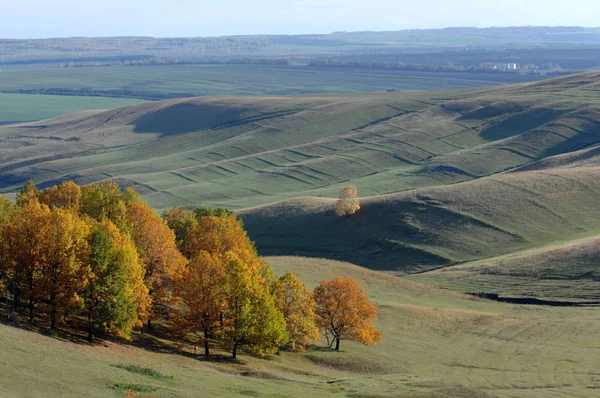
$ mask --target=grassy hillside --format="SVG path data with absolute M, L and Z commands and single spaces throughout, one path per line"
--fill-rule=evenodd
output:
M 76 97 L 49 95 L 7 94 L 0 94 L 0 124 L 11 122 L 36 121 L 50 118 L 73 112 L 92 109 L 109 109 L 121 107 L 138 103 L 142 101 L 131 99 L 91 97 Z
M 586 74 L 544 82 L 464 91 L 281 97 L 241 97 L 181 99 L 142 104 L 105 112 L 77 114 L 37 123 L 0 128 L 1 147 L 0 152 L 0 192 L 14 190 L 29 177 L 44 185 L 71 178 L 82 184 L 111 177 L 139 189 L 154 206 L 161 208 L 176 204 L 187 206 L 201 204 L 242 208 L 300 196 L 335 196 L 340 187 L 352 180 L 362 196 L 368 196 L 470 180 L 541 160 L 550 156 L 594 145 L 597 141 L 596 128 L 600 114 L 599 74 Z
M 110 179 L 135 188 L 156 208 L 205 205 L 237 208 L 261 253 L 272 255 L 298 255 L 347 260 L 374 269 L 406 273 L 423 272 L 458 263 L 475 261 L 600 235 L 597 207 L 599 203 L 600 73 L 590 73 L 534 83 L 454 91 L 374 93 L 369 94 L 262 97 L 229 97 L 178 99 L 140 104 L 109 111 L 87 111 L 40 122 L 0 127 L 0 192 L 14 192 L 29 178 L 44 187 L 70 178 L 81 184 Z M 337 218 L 332 211 L 338 190 L 350 182 L 356 186 L 362 198 L 362 209 L 353 217 Z M 597 274 L 574 271 L 570 276 L 595 286 Z M 552 283 L 537 296 L 556 296 Z
M 334 212 L 334 201 L 316 198 L 296 199 L 240 211 L 251 237 L 256 240 L 259 250 L 266 254 L 291 254 L 321 256 L 352 261 L 370 268 L 407 273 L 420 272 L 463 261 L 491 257 L 541 245 L 594 235 L 600 232 L 600 217 L 595 209 L 600 202 L 600 168 L 587 168 L 534 172 L 507 173 L 453 185 L 415 190 L 363 199 L 360 212 L 348 217 L 337 217 Z
M 490 293 L 511 298 L 537 298 L 549 300 L 593 302 L 600 300 L 600 236 L 592 237 L 565 243 L 559 243 L 483 260 L 474 261 L 409 277 L 412 279 L 434 284 L 452 290 L 475 293 Z
M 340 92 L 367 92 L 393 90 L 433 90 L 467 88 L 539 80 L 547 78 L 543 76 L 499 73 L 470 73 L 466 72 L 444 73 L 364 69 L 335 69 L 298 66 L 234 65 L 162 65 L 158 66 L 137 66 L 78 68 L 44 68 L 19 70 L 8 69 L 0 72 L 0 93 L 23 93 L 77 95 L 141 98 L 150 100 L 198 96 L 253 95 L 289 95 Z
M 293 269 L 311 288 L 322 279 L 338 275 L 348 275 L 361 281 L 379 309 L 377 325 L 384 333 L 382 343 L 372 349 L 347 342 L 342 343 L 342 353 L 314 347 L 305 354 L 284 352 L 267 361 L 242 355 L 242 362 L 233 364 L 225 360 L 207 362 L 193 357 L 191 344 L 171 341 L 152 335 L 136 335 L 132 343 L 123 345 L 108 342 L 90 345 L 69 335 L 45 335 L 0 324 L 0 348 L 3 354 L 0 364 L 0 394 L 4 396 L 47 396 L 55 393 L 65 397 L 90 397 L 123 396 L 121 389 L 130 387 L 151 392 L 156 397 L 239 396 L 316 396 L 473 397 L 596 397 L 600 382 L 597 371 L 600 359 L 596 342 L 600 327 L 596 309 L 582 308 L 569 309 L 502 304 L 463 296 L 340 262 L 292 257 L 269 258 L 278 273 Z

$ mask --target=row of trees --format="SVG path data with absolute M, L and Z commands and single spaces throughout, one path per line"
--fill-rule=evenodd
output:
M 235 358 L 240 347 L 260 356 L 269 356 L 285 345 L 302 351 L 309 344 L 318 340 L 322 328 L 330 345 L 339 349 L 340 340 L 348 339 L 371 345 L 380 340 L 381 333 L 370 324 L 376 315 L 375 307 L 369 302 L 362 288 L 349 278 L 339 278 L 321 283 L 312 294 L 291 272 L 277 279 L 268 264 L 260 258 L 235 214 L 229 210 L 200 208 L 194 212 L 176 207 L 159 216 L 131 189 L 120 190 L 116 184 L 108 182 L 81 187 L 71 182 L 40 191 L 30 182 L 23 188 L 14 205 L 4 197 L 0 197 L 0 265 L 1 285 L 8 316 L 14 318 L 16 311 L 25 311 L 30 323 L 40 316 L 48 319 L 52 328 L 64 324 L 85 329 L 90 339 L 101 333 L 112 333 L 128 339 L 134 327 L 141 327 L 143 319 L 151 329 L 153 318 L 165 315 L 173 332 L 198 335 L 208 356 L 211 343 L 217 341 L 229 348 Z

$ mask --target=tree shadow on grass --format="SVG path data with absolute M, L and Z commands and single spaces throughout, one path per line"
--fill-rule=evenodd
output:
M 33 324 L 31 324 L 20 316 L 16 316 L 16 320 L 8 320 L 5 314 L 2 314 L 2 317 L 0 321 L 1 324 L 14 327 L 18 329 L 37 333 L 60 341 L 73 343 L 81 345 L 86 345 L 91 346 L 99 343 L 98 339 L 91 341 L 87 339 L 87 336 L 79 331 L 70 329 L 63 327 L 58 327 L 55 329 L 51 329 L 50 326 L 45 323 L 45 321 L 39 318 L 34 318 Z

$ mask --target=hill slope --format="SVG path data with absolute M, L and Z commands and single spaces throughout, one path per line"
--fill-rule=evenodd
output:
M 363 195 L 368 196 L 470 180 L 539 161 L 551 156 L 593 146 L 597 143 L 600 114 L 600 74 L 595 73 L 520 85 L 452 92 L 383 93 L 333 96 L 194 98 L 141 104 L 110 111 L 73 114 L 46 121 L 0 128 L 0 192 L 12 191 L 30 177 L 45 186 L 68 178 L 85 183 L 111 178 L 141 190 L 154 206 L 161 208 L 177 204 L 187 206 L 201 204 L 242 208 L 299 196 L 334 196 L 347 181 L 352 181 Z
M 424 272 L 454 264 L 482 260 L 599 235 L 600 173 L 600 73 L 590 73 L 534 83 L 462 91 L 280 97 L 237 97 L 180 99 L 140 104 L 109 111 L 88 111 L 39 122 L 0 127 L 0 192 L 12 192 L 30 178 L 44 187 L 70 178 L 81 184 L 110 179 L 135 188 L 155 207 L 211 205 L 246 209 L 239 212 L 261 253 L 273 255 L 293 254 L 346 260 L 375 269 L 406 273 Z M 353 217 L 337 218 L 332 211 L 338 190 L 350 182 L 357 187 L 362 197 L 362 209 Z M 580 273 L 575 266 L 567 279 L 583 278 L 593 291 L 598 279 L 596 271 Z M 537 292 L 538 297 L 557 294 L 551 283 L 548 290 Z M 505 273 L 518 265 L 501 262 Z M 436 273 L 428 280 L 442 283 Z M 577 292 L 579 299 L 590 294 Z
M 166 340 L 154 334 L 135 335 L 131 344 L 104 343 L 91 345 L 68 334 L 44 335 L 0 324 L 0 349 L 3 354 L 0 364 L 0 395 L 4 396 L 123 397 L 122 390 L 130 387 L 151 392 L 154 397 L 244 396 L 427 397 L 594 397 L 600 381 L 597 371 L 600 361 L 596 342 L 600 327 L 596 309 L 578 308 L 571 309 L 509 305 L 471 298 L 347 264 L 332 261 L 279 257 L 268 259 L 279 274 L 291 269 L 312 288 L 322 279 L 342 274 L 355 278 L 365 285 L 368 294 L 378 307 L 377 327 L 383 331 L 383 342 L 371 348 L 344 341 L 339 353 L 316 346 L 303 355 L 284 351 L 266 361 L 243 355 L 239 364 L 220 359 L 210 362 L 193 357 L 193 343 Z M 129 365 L 137 365 L 159 373 L 154 377 L 137 373 Z

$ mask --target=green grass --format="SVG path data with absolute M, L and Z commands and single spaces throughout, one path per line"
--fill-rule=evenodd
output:
M 0 94 L 0 123 L 7 122 L 36 121 L 58 116 L 68 113 L 85 110 L 96 109 L 111 109 L 139 103 L 139 100 L 129 99 L 90 97 L 79 97 L 48 95 L 18 94 Z
M 49 68 L 22 70 L 3 70 L 0 74 L 0 93 L 32 93 L 78 95 L 94 95 L 150 99 L 160 99 L 199 96 L 254 95 L 289 95 L 340 92 L 359 92 L 397 90 L 421 90 L 466 88 L 538 80 L 544 77 L 504 74 L 458 73 L 440 73 L 362 69 L 325 69 L 297 66 L 223 65 L 202 65 L 168 66 L 143 66 L 80 68 Z
M 243 355 L 238 363 L 217 359 L 208 362 L 192 355 L 192 343 L 167 340 L 147 334 L 135 334 L 131 344 L 108 342 L 92 345 L 82 340 L 48 335 L 0 324 L 0 335 L 2 394 L 8 396 L 46 396 L 56 393 L 66 397 L 86 396 L 90 397 L 123 396 L 121 390 L 152 389 L 153 397 L 244 396 L 303 396 L 486 397 L 595 397 L 600 379 L 597 371 L 600 364 L 597 344 L 600 322 L 596 308 L 560 308 L 512 305 L 476 299 L 340 262 L 296 257 L 273 257 L 268 259 L 278 274 L 292 270 L 312 288 L 322 279 L 344 274 L 359 279 L 378 308 L 376 326 L 383 331 L 383 342 L 371 348 L 343 340 L 340 353 L 317 346 L 304 353 L 282 352 L 267 361 Z M 157 379 L 116 367 L 119 363 L 152 369 L 174 379 Z
M 520 298 L 532 297 L 550 300 L 590 302 L 600 300 L 600 268 L 598 262 L 600 246 L 600 237 L 595 237 L 533 249 L 483 260 L 479 260 L 413 276 L 410 279 L 431 283 L 443 288 L 470 293 L 494 293 L 503 297 Z
M 172 379 L 173 376 L 166 375 L 159 372 L 151 368 L 144 367 L 132 364 L 120 364 L 115 366 L 116 368 L 123 369 L 135 374 L 141 375 L 156 379 Z

